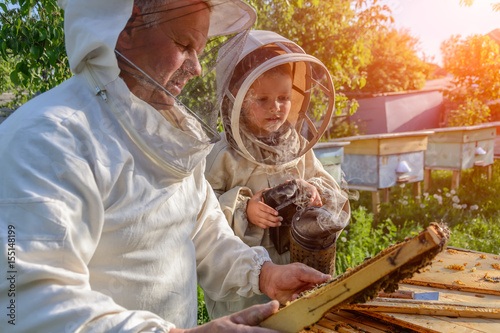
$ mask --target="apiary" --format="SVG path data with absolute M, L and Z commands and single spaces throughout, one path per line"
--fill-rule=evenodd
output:
M 430 186 L 432 170 L 449 170 L 453 171 L 451 189 L 455 189 L 459 187 L 462 170 L 478 167 L 485 167 L 489 178 L 491 175 L 491 169 L 494 157 L 494 149 L 496 137 L 496 125 L 492 122 L 474 126 L 441 128 L 432 130 L 433 134 L 429 135 L 427 149 L 425 153 L 425 160 L 424 191 Z
M 414 191 L 417 196 L 420 192 L 420 182 L 424 180 L 424 153 L 427 148 L 427 138 L 433 131 L 418 131 L 414 132 L 394 133 L 346 137 L 329 141 L 334 142 L 346 141 L 350 143 L 344 147 L 344 156 L 341 168 L 350 189 L 372 191 L 372 206 L 375 213 L 380 202 L 379 190 L 383 190 L 383 200 L 387 203 L 390 188 L 396 185 L 408 183 L 414 183 Z
M 393 332 L 452 332 L 497 333 L 500 328 L 500 256 L 498 255 L 448 247 L 445 251 L 438 253 L 432 260 L 431 265 L 421 269 L 410 278 L 401 280 L 395 296 L 380 295 L 365 303 L 346 304 L 325 314 L 321 320 L 307 330 L 307 332 L 372 332 L 376 333 Z M 437 295 L 437 297 L 417 297 L 417 295 Z M 398 295 L 413 295 L 410 297 L 399 297 Z
M 418 234 L 399 243 L 390 246 L 372 258 L 368 258 L 361 264 L 348 270 L 343 274 L 322 285 L 301 295 L 297 300 L 290 302 L 276 313 L 262 322 L 260 326 L 276 329 L 283 332 L 308 332 L 325 333 L 329 332 L 376 333 L 399 332 L 457 332 L 497 333 L 500 327 L 500 255 L 473 251 L 459 248 L 448 247 L 449 230 L 441 224 L 432 223 L 429 227 Z
M 402 242 L 389 247 L 382 251 L 376 256 L 370 259 L 326 283 L 306 293 L 296 300 L 288 304 L 278 312 L 262 322 L 261 326 L 285 332 L 298 332 L 315 324 L 330 311 L 352 304 L 363 303 L 375 297 L 379 291 L 393 292 L 397 290 L 398 282 L 403 279 L 412 277 L 415 272 L 429 264 L 433 258 L 445 248 L 449 233 L 447 229 L 436 224 L 424 230 L 417 235 Z
M 339 185 L 341 182 L 341 177 L 342 173 L 341 169 L 341 165 L 343 161 L 344 151 L 344 147 L 350 143 L 348 142 L 321 142 L 314 145 L 313 150 L 315 155 L 322 164 L 324 168 L 337 182 Z

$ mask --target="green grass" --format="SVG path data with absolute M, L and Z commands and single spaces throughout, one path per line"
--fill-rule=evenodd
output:
M 376 219 L 366 207 L 371 207 L 371 192 L 360 192 L 360 200 L 351 203 L 352 211 L 351 223 L 345 230 L 337 243 L 336 269 L 338 274 L 343 273 L 348 268 L 362 263 L 365 257 L 370 257 L 375 255 L 382 249 L 395 242 L 403 240 L 406 236 L 412 236 L 428 226 L 432 222 L 438 222 L 445 223 L 452 230 L 448 245 L 478 251 L 500 254 L 500 179 L 500 161 L 495 160 L 491 179 L 487 179 L 484 170 L 476 169 L 463 170 L 460 186 L 456 191 L 450 190 L 452 171 L 433 171 L 431 185 L 428 191 L 417 198 L 412 195 L 413 185 L 405 186 L 397 186 L 390 189 L 390 203 L 382 203 L 380 212 Z
M 198 315 L 197 324 L 200 325 L 210 321 L 210 319 L 207 311 L 204 296 L 203 291 L 198 285 Z
M 375 218 L 371 211 L 371 192 L 360 192 L 360 199 L 351 203 L 352 211 L 351 222 L 338 239 L 336 253 L 336 273 L 341 274 L 351 267 L 361 264 L 365 258 L 374 256 L 393 243 L 404 240 L 405 237 L 413 236 L 428 226 L 432 222 L 441 222 L 447 224 L 451 232 L 449 246 L 496 254 L 500 254 L 500 161 L 495 159 L 492 178 L 487 180 L 484 171 L 468 169 L 463 171 L 460 187 L 455 191 L 450 190 L 452 171 L 432 171 L 432 183 L 427 193 L 423 193 L 419 199 L 412 196 L 413 185 L 392 187 L 390 193 L 390 203 L 381 205 L 380 214 Z M 201 324 L 208 321 L 203 296 L 203 291 L 199 288 L 199 316 L 198 323 Z

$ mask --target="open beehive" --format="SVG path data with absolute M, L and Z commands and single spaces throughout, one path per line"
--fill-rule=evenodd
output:
M 409 238 L 382 251 L 376 256 L 330 281 L 306 293 L 296 300 L 292 302 L 261 323 L 261 326 L 285 332 L 298 332 L 313 325 L 334 309 L 347 304 L 363 303 L 374 298 L 380 290 L 392 292 L 398 289 L 398 284 L 401 280 L 411 278 L 413 274 L 431 263 L 432 259 L 439 253 L 445 249 L 449 234 L 448 229 L 443 225 L 433 224 L 413 238 Z

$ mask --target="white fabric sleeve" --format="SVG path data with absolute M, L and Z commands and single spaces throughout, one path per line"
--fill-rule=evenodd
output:
M 4 311 L 1 326 L 10 332 L 167 332 L 174 326 L 151 312 L 128 310 L 116 304 L 109 296 L 91 289 L 87 264 L 92 256 L 98 242 L 100 233 L 103 227 L 104 211 L 101 198 L 89 163 L 76 153 L 78 149 L 76 139 L 66 128 L 43 124 L 38 124 L 37 130 L 43 130 L 43 136 L 29 132 L 30 123 L 9 135 L 10 141 L 5 143 L 10 148 L 1 150 L 0 169 L 2 187 L 0 198 L 0 243 L 3 254 L 0 258 L 0 265 L 3 274 L 0 283 L 0 306 Z M 8 324 L 4 313 L 11 303 L 15 305 L 14 325 Z M 7 261 L 6 251 L 10 249 L 15 259 Z M 50 135 L 57 131 L 57 141 Z M 5 273 L 12 277 L 10 281 L 5 278 Z M 8 229 L 15 231 L 7 237 Z
M 250 247 L 243 243 L 233 232 L 220 208 L 219 203 L 209 183 L 207 181 L 207 199 L 205 205 L 200 213 L 198 223 L 192 237 L 196 250 L 197 267 L 199 284 L 210 298 L 216 301 L 223 300 L 234 300 L 241 296 L 247 297 L 256 294 L 261 294 L 259 287 L 259 279 L 261 266 L 267 261 L 271 261 L 268 253 L 262 246 Z

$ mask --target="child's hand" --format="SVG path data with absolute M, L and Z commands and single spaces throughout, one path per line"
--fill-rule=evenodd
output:
M 246 211 L 248 220 L 253 224 L 264 229 L 271 227 L 277 227 L 281 225 L 282 217 L 278 216 L 278 212 L 274 209 L 263 202 L 262 192 L 267 189 L 265 189 L 258 192 L 248 201 Z
M 299 185 L 301 187 L 302 191 L 308 195 L 310 203 L 309 202 L 308 206 L 314 206 L 319 207 L 323 206 L 321 198 L 317 189 L 315 186 L 302 179 L 296 179 L 296 181 Z

